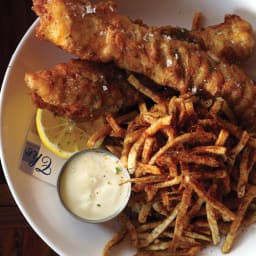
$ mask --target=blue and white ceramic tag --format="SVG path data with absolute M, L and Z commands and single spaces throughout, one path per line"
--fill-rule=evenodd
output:
M 52 185 L 56 186 L 57 182 L 58 175 L 63 164 L 64 164 L 65 160 L 57 156 L 45 147 L 41 142 L 37 133 L 35 125 L 35 119 L 34 117 L 31 123 L 30 128 L 27 134 L 25 143 L 21 158 L 20 165 L 20 169 L 25 172 L 39 179 Z

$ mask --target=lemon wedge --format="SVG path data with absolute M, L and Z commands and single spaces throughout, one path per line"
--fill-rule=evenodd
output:
M 69 158 L 73 154 L 79 151 L 87 148 L 87 143 L 88 139 L 94 132 L 105 124 L 104 118 L 101 117 L 94 121 L 90 121 L 81 123 L 77 123 L 67 118 L 63 117 L 57 116 L 52 112 L 48 110 L 44 109 L 37 109 L 36 114 L 36 127 L 41 141 L 47 148 L 58 156 L 62 158 Z

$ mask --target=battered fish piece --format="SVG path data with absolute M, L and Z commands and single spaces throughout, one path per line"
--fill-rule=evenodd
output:
M 223 23 L 217 25 L 209 26 L 205 28 L 198 29 L 190 31 L 186 29 L 182 28 L 168 26 L 160 28 L 164 34 L 173 38 L 199 44 L 202 49 L 210 51 L 213 54 L 222 59 L 224 59 L 232 63 L 240 64 L 240 63 L 245 61 L 251 56 L 255 43 L 253 31 L 252 26 L 248 22 L 244 20 L 240 17 L 236 15 L 226 15 Z
M 103 65 L 79 60 L 72 60 L 67 63 L 59 64 L 50 69 L 25 74 L 25 79 L 26 85 L 30 88 L 33 101 L 37 107 L 48 109 L 59 115 L 68 117 L 74 120 L 79 121 L 91 120 L 110 112 L 114 113 L 131 106 L 135 105 L 143 96 L 137 91 L 127 82 L 126 73 L 115 67 L 111 64 L 107 64 Z
M 127 70 L 140 73 L 148 77 L 160 85 L 165 85 L 173 88 L 177 90 L 182 94 L 189 92 L 195 93 L 202 92 L 215 97 L 222 96 L 233 108 L 235 113 L 239 118 L 241 125 L 249 129 L 256 129 L 256 124 L 255 120 L 256 116 L 256 88 L 254 83 L 238 66 L 223 62 L 211 56 L 198 45 L 184 41 L 170 38 L 156 28 L 133 22 L 129 17 L 117 15 L 116 8 L 114 2 L 101 2 L 97 4 L 93 4 L 88 1 L 72 0 L 34 0 L 34 9 L 40 17 L 40 24 L 37 30 L 37 36 L 48 40 L 82 59 L 100 62 L 109 62 L 113 61 L 117 66 Z
M 248 59 L 252 53 L 255 43 L 252 25 L 237 15 L 226 15 L 223 23 L 203 28 L 190 31 L 184 28 L 170 26 L 166 26 L 158 28 L 154 28 L 167 37 L 199 44 L 203 49 L 208 50 L 219 58 L 223 58 L 232 63 L 240 63 Z M 52 0 L 33 0 L 34 4 L 33 9 L 39 16 L 43 16 L 48 12 L 45 7 L 45 5 Z M 85 15 L 84 11 L 89 13 L 95 11 L 94 7 L 91 6 L 90 2 L 85 2 L 84 6 L 78 8 L 81 16 Z M 74 1 L 74 3 L 65 0 L 68 6 L 74 5 L 79 3 L 79 1 Z M 112 3 L 111 8 L 111 10 L 116 12 L 116 5 Z M 136 20 L 138 24 L 146 26 L 141 20 Z M 97 13 L 100 9 L 98 5 L 97 9 Z M 109 10 L 106 8 L 104 12 Z M 80 2 L 83 6 L 83 1 Z M 54 29 L 53 31 L 49 33 L 54 33 Z
M 204 47 L 213 53 L 220 58 L 225 59 L 232 63 L 239 63 L 244 61 L 248 59 L 252 53 L 255 43 L 252 25 L 237 15 L 226 15 L 223 23 L 216 25 L 206 27 L 199 30 L 195 30 L 191 32 L 196 39 L 200 40 Z

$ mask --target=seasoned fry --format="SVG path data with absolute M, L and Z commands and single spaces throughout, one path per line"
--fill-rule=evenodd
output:
M 143 129 L 137 130 L 126 135 L 124 140 L 124 144 L 121 157 L 121 160 L 125 166 L 127 166 L 128 160 L 128 154 L 130 151 L 131 147 L 136 140 L 140 137 L 143 132 L 144 134 L 145 128 L 141 128 Z
M 215 139 L 215 135 L 210 133 L 204 132 L 189 132 L 191 133 L 186 133 L 176 137 L 177 138 L 173 139 L 166 143 L 166 145 L 161 148 L 160 149 L 150 160 L 149 162 L 150 164 L 154 164 L 157 158 L 158 158 L 162 155 L 168 150 L 173 147 L 187 142 L 195 141 L 210 140 Z M 187 153 L 183 152 L 184 156 Z M 196 159 L 196 156 L 195 157 Z M 214 163 L 214 160 L 213 161 Z
M 151 165 L 147 164 L 142 164 L 144 163 L 139 162 L 135 171 L 135 176 L 138 177 L 148 174 L 158 175 L 158 174 L 160 175 L 161 174 L 161 170 L 156 166 Z
M 248 208 L 249 205 L 254 198 L 256 198 L 256 186 L 250 186 L 238 209 L 236 216 L 231 226 L 226 238 L 222 247 L 222 252 L 224 253 L 228 253 L 230 250 L 235 238 L 237 234 L 238 229 L 241 224 L 245 213 Z
M 135 245 L 135 248 L 138 244 L 138 238 L 136 230 L 134 225 L 133 224 L 125 214 L 121 214 L 120 219 L 123 222 L 127 229 L 130 235 L 131 241 L 134 247 Z
M 226 152 L 226 147 L 216 146 L 197 146 L 199 147 L 194 147 L 191 152 L 196 153 L 211 153 L 215 154 L 224 155 Z
M 151 207 L 151 203 L 147 203 L 143 205 L 139 213 L 138 220 L 141 223 L 145 223 L 147 220 L 147 218 L 150 212 L 152 205 Z
M 168 153 L 175 159 L 179 161 L 183 161 L 186 163 L 195 163 L 201 165 L 205 165 L 211 167 L 219 167 L 219 162 L 213 157 L 205 155 L 203 156 L 199 156 L 195 154 L 191 154 L 190 152 L 179 151 Z
M 219 244 L 221 239 L 218 225 L 217 216 L 214 209 L 207 203 L 206 204 L 206 212 L 207 218 L 209 225 L 209 227 L 211 231 L 212 237 L 212 241 L 214 245 L 215 245 Z M 212 195 L 216 195 L 217 184 L 213 184 L 210 188 L 209 191 Z
M 137 232 L 141 233 L 147 231 L 148 231 L 153 229 L 161 223 L 161 221 L 156 221 L 158 222 L 149 222 L 145 224 L 141 225 L 137 228 Z
M 240 198 L 244 197 L 247 183 L 248 183 L 248 175 L 249 175 L 248 171 L 249 171 L 247 167 L 248 165 L 249 155 L 249 151 L 247 147 L 242 153 L 242 157 L 239 168 L 239 178 L 237 188 L 237 194 L 238 198 Z
M 237 147 L 234 147 L 231 153 L 233 157 L 236 157 L 243 149 L 248 141 L 250 137 L 248 133 L 245 130 L 242 134 L 241 138 L 239 142 L 236 146 Z
M 139 139 L 131 148 L 130 152 L 128 156 L 128 168 L 131 174 L 134 172 L 136 165 L 136 160 L 141 150 L 142 145 L 144 142 L 147 136 L 151 136 L 155 134 L 159 130 L 162 128 L 167 126 L 170 125 L 172 117 L 171 116 L 167 116 L 160 119 L 155 123 L 151 125 L 151 126 L 147 128 Z
M 168 181 L 166 181 L 160 182 L 154 185 L 154 188 L 158 188 L 156 189 L 170 187 L 181 183 L 181 179 L 183 179 L 179 176 L 176 177 Z
M 183 221 L 187 213 L 189 207 L 191 203 L 192 189 L 188 186 L 186 186 L 183 193 L 182 198 L 178 211 L 177 217 L 175 222 L 174 233 L 173 239 L 170 245 L 172 251 L 176 251 L 177 248 L 179 244 L 179 241 L 182 237 L 183 231 L 184 233 L 184 228 L 186 228 L 184 225 L 184 221 Z
M 111 131 L 114 131 L 116 136 L 118 136 L 123 137 L 125 132 L 120 126 L 120 124 L 124 123 L 131 120 L 136 114 L 136 112 L 130 112 L 130 113 L 122 115 L 115 119 L 112 114 L 107 114 L 107 119 L 106 117 L 107 122 L 105 126 L 104 126 L 100 129 L 94 132 L 89 138 L 87 144 L 88 148 L 94 148 L 100 145 L 101 145 L 105 138 L 105 137 L 111 133 Z
M 153 92 L 147 87 L 142 84 L 134 75 L 130 75 L 128 78 L 129 83 L 133 86 L 140 92 L 145 95 L 149 98 L 153 100 L 156 103 L 161 104 L 163 100 L 162 98 Z
M 223 129 L 221 129 L 218 136 L 217 141 L 216 139 L 215 145 L 220 146 L 224 146 L 227 139 L 228 139 L 229 133 L 227 130 Z
M 166 180 L 167 175 L 150 175 L 148 176 L 136 178 L 131 178 L 125 181 L 124 183 L 130 182 L 143 183 L 152 183 L 159 182 L 165 180 Z
M 108 150 L 113 154 L 120 158 L 121 157 L 121 153 L 122 149 L 120 146 L 106 145 L 105 146 L 107 150 Z
M 122 137 L 124 136 L 126 131 L 120 127 L 120 126 L 117 122 L 116 120 L 111 113 L 110 113 L 106 115 L 106 120 L 110 126 L 115 135 L 115 136 Z
M 184 231 L 184 234 L 188 237 L 196 239 L 210 242 L 211 240 L 208 236 L 198 233 L 186 231 Z
M 158 203 L 158 201 L 153 204 L 153 209 L 158 213 L 164 216 L 168 216 L 169 214 L 169 213 L 165 208 L 160 201 Z
M 235 214 L 229 209 L 222 204 L 213 197 L 208 194 L 202 187 L 199 183 L 194 180 L 193 180 L 190 178 L 188 178 L 187 181 L 193 189 L 199 196 L 200 197 L 202 197 L 206 203 L 208 203 L 212 207 L 217 210 L 222 214 L 232 220 L 236 219 L 235 218 Z
M 103 141 L 106 136 L 110 133 L 111 129 L 107 124 L 106 126 L 105 126 L 98 130 L 89 137 L 87 144 L 88 148 L 93 148 L 97 146 L 97 142 L 99 141 Z
M 146 138 L 143 149 L 142 154 L 142 162 L 145 163 L 149 162 L 150 157 L 154 149 L 154 146 L 157 142 L 156 138 L 152 137 L 147 137 L 149 138 Z
M 223 179 L 227 177 L 228 175 L 227 171 L 225 170 L 220 170 L 216 171 L 212 171 L 210 172 L 204 171 L 205 172 L 198 171 L 194 171 L 190 173 L 190 176 L 193 178 L 195 178 L 199 180 L 200 179 Z
M 219 243 L 220 241 L 220 237 L 218 225 L 216 218 L 216 216 L 214 212 L 214 209 L 208 204 L 206 204 L 206 210 L 207 218 L 212 235 L 212 241 L 214 245 L 220 244 Z
M 142 242 L 141 241 L 140 247 L 145 247 L 147 246 L 157 238 L 168 226 L 176 217 L 178 212 L 178 209 L 179 205 L 177 205 L 175 209 L 173 211 L 170 216 L 165 219 L 162 223 L 155 227 L 148 237 Z
M 120 242 L 124 237 L 125 236 L 127 231 L 126 228 L 122 228 L 119 232 L 114 235 L 111 240 L 109 240 L 107 244 L 104 247 L 104 249 L 102 253 L 102 256 L 106 256 L 110 255 L 109 252 L 113 246 Z
M 139 106 L 139 109 L 140 113 L 145 113 L 149 110 L 148 109 L 145 102 L 143 100 L 141 103 L 140 101 L 138 108 Z
M 194 15 L 192 23 L 192 28 L 190 29 L 194 30 L 198 30 L 202 28 L 202 22 L 203 16 L 201 12 L 196 12 Z
M 168 192 L 166 189 L 162 189 L 161 192 L 161 197 L 164 208 L 165 206 L 169 211 L 170 207 L 170 202 Z

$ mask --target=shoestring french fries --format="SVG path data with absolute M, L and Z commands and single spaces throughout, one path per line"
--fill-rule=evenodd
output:
M 241 227 L 249 225 L 256 220 L 256 173 L 253 168 L 256 160 L 256 150 L 255 139 L 249 133 L 238 126 L 231 110 L 223 98 L 207 99 L 192 95 L 174 96 L 167 100 L 160 99 L 158 95 L 148 89 L 132 75 L 129 78 L 130 83 L 154 102 L 153 106 L 148 106 L 144 101 L 138 105 L 138 113 L 134 112 L 127 120 L 119 116 L 107 115 L 108 134 L 105 141 L 117 140 L 118 155 L 131 174 L 131 178 L 125 182 L 132 182 L 132 195 L 127 207 L 120 217 L 121 229 L 106 246 L 103 255 L 111 255 L 110 251 L 112 247 L 123 239 L 126 230 L 130 237 L 132 245 L 137 248 L 136 256 L 161 256 L 165 255 L 186 256 L 196 255 L 207 245 L 219 245 L 223 237 L 222 253 L 228 253 L 232 247 Z

